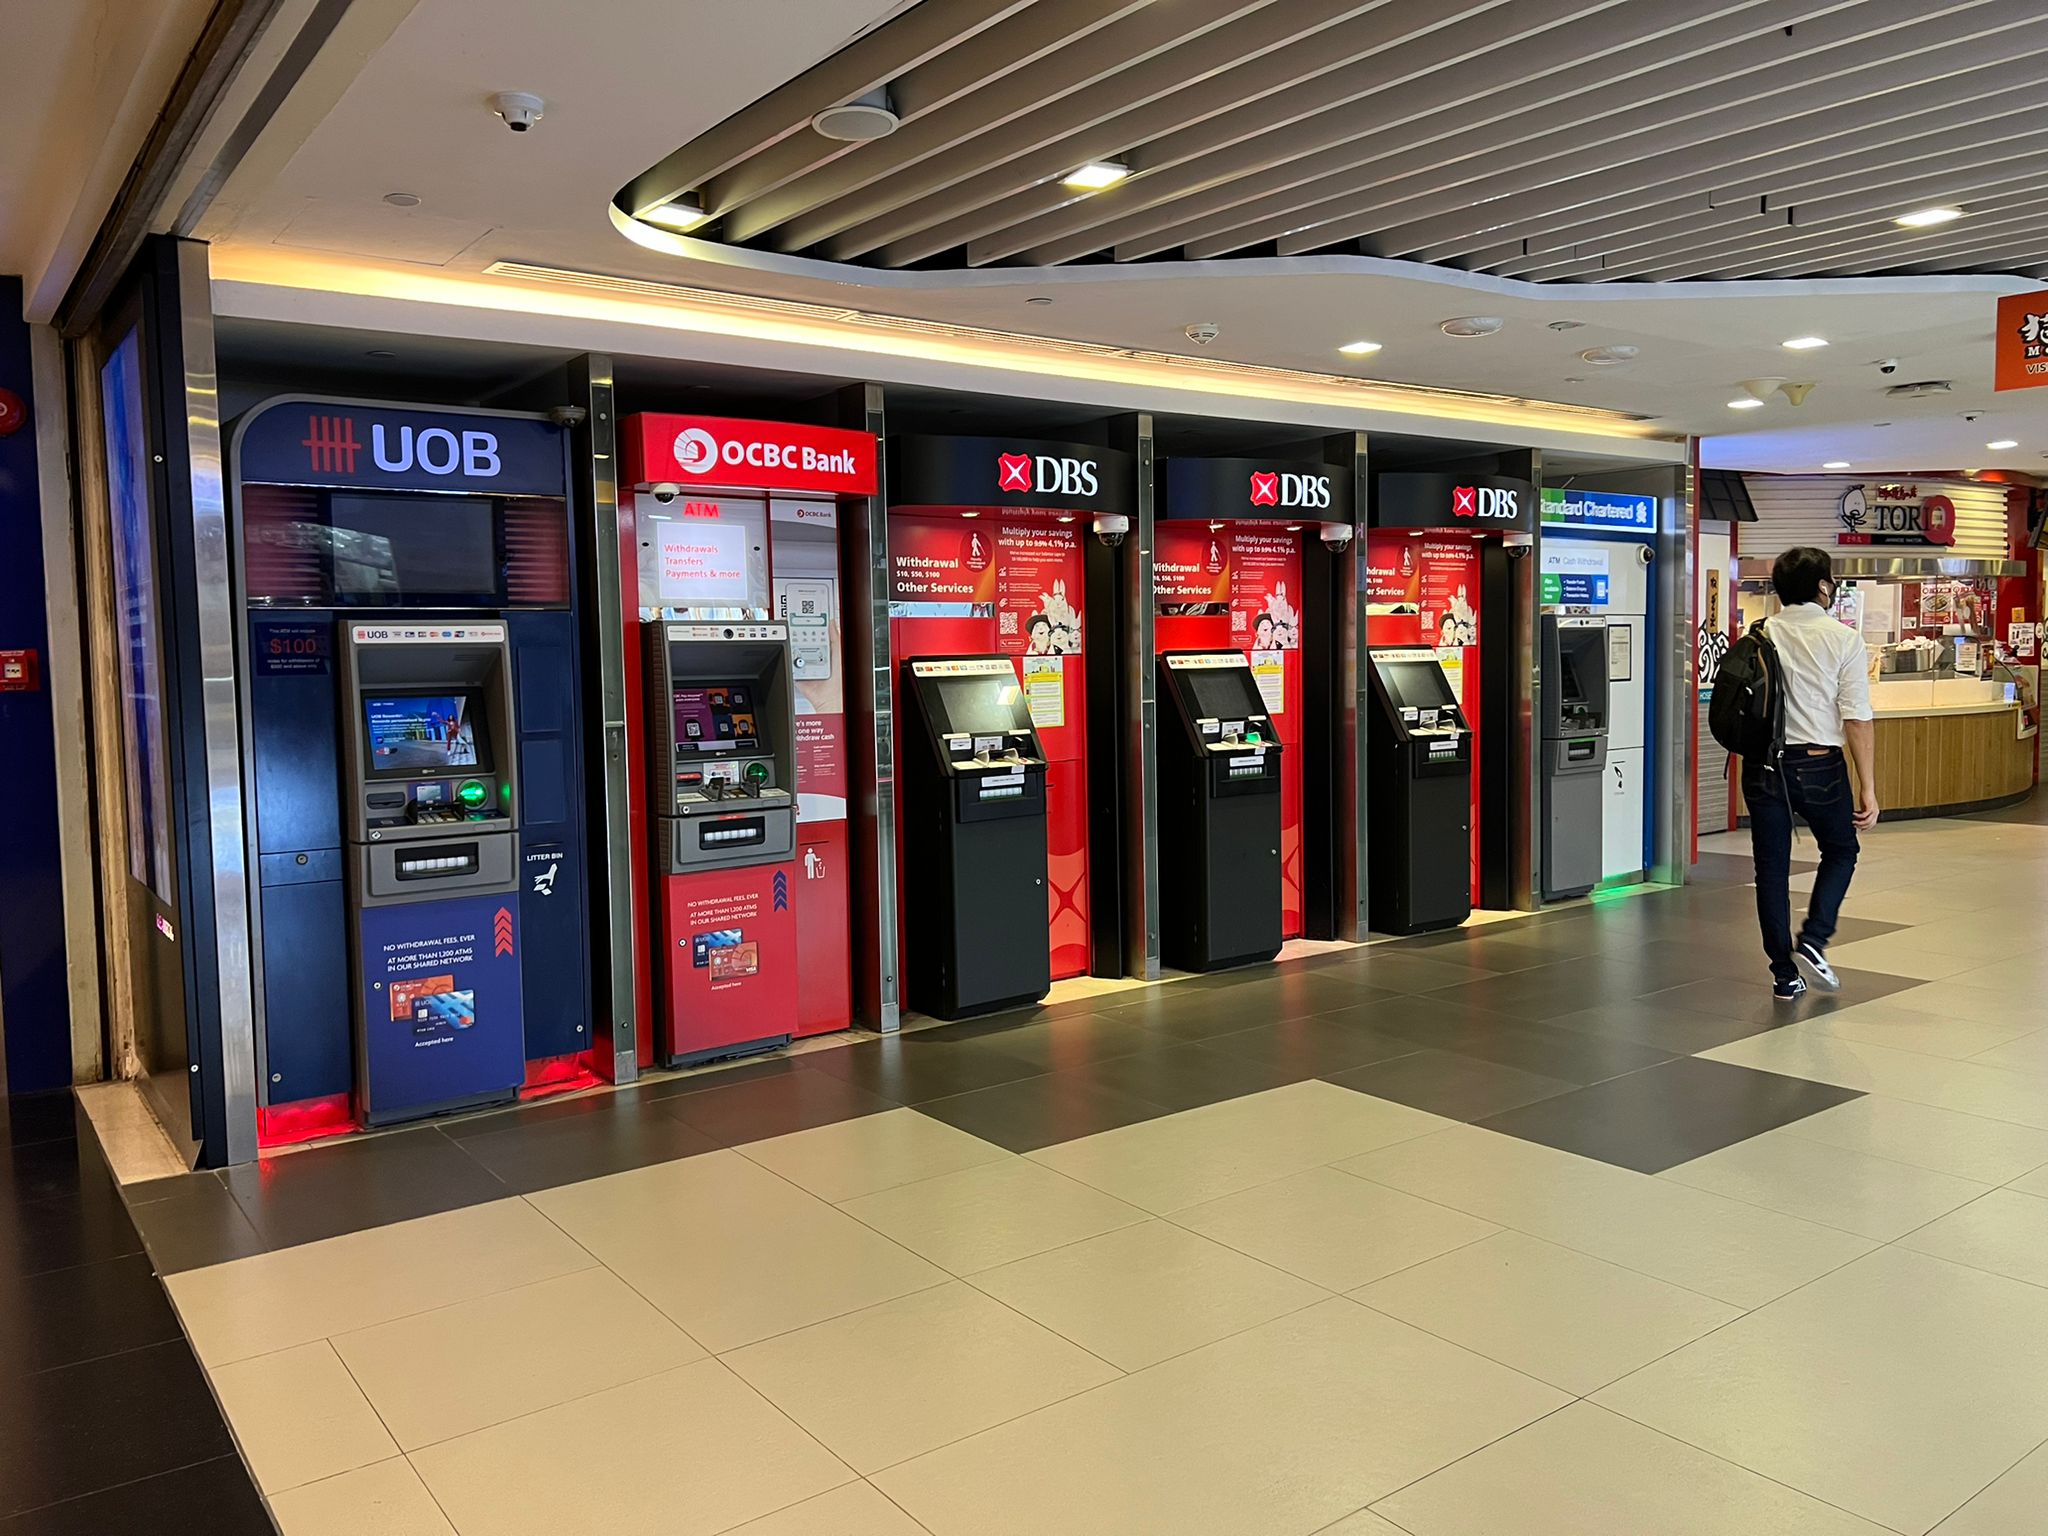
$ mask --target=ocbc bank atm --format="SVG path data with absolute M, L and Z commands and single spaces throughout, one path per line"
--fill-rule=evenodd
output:
M 512 1099 L 525 1079 L 525 1051 L 520 952 L 517 730 L 508 631 L 503 623 L 427 626 L 342 623 L 339 627 L 347 873 L 353 943 L 357 1113 L 371 1126 Z
M 1173 968 L 1197 972 L 1272 959 L 1282 946 L 1280 747 L 1245 653 L 1229 652 L 1170 652 L 1160 655 L 1160 694 L 1171 699 L 1180 730 L 1163 732 L 1159 750 L 1159 826 L 1162 959 Z
M 905 999 L 910 1008 L 949 1020 L 1028 1004 L 1044 996 L 1051 984 L 1047 865 L 1046 757 L 1032 723 L 1015 665 L 1007 656 L 908 659 L 902 665 L 900 694 L 906 715 L 901 766 L 902 872 L 906 934 Z
M 1373 928 L 1384 933 L 1409 934 L 1456 926 L 1471 914 L 1472 733 L 1434 651 L 1418 648 L 1372 652 L 1372 689 L 1375 701 L 1368 728 L 1370 915 Z
M 796 821 L 792 663 L 788 626 L 780 623 L 658 622 L 646 623 L 649 772 L 654 818 L 656 981 L 662 1011 L 661 1050 L 666 1063 L 677 1065 L 770 1049 L 788 1042 L 797 1030 L 798 939 L 792 907 Z
M 1583 896 L 1597 885 L 1603 875 L 1604 795 L 1608 717 L 1607 625 L 1603 619 L 1544 615 L 1541 626 L 1543 852 L 1541 862 L 1542 894 L 1547 900 Z

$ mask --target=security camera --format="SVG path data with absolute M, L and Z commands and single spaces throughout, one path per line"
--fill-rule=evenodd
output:
M 1092 529 L 1096 537 L 1105 547 L 1114 548 L 1120 546 L 1129 528 L 1129 517 L 1123 514 L 1103 513 L 1093 518 Z
M 664 482 L 651 486 L 650 493 L 658 503 L 665 505 L 673 503 L 681 493 L 679 486 L 672 482 Z
M 1511 542 L 1506 544 L 1505 553 L 1508 559 L 1512 561 L 1520 561 L 1528 558 L 1532 550 L 1532 545 L 1527 542 Z
M 545 110 L 545 103 L 541 97 L 527 92 L 512 91 L 498 93 L 491 98 L 491 108 L 514 133 L 525 133 L 542 120 Z
M 1881 374 L 1889 376 L 1896 373 L 1900 365 L 1897 358 L 1888 358 L 1878 361 L 1877 366 Z
M 1212 322 L 1200 322 L 1185 327 L 1185 334 L 1192 341 L 1200 345 L 1207 346 L 1220 336 L 1220 327 Z
M 1966 411 L 1959 414 L 1961 419 L 1968 423 L 1974 423 L 1981 419 L 1982 412 L 1972 411 Z
M 1655 552 L 1652 546 L 1646 544 L 1636 546 L 1636 557 L 1640 565 L 1647 567 L 1652 563 L 1655 557 Z
M 585 407 L 570 405 L 557 405 L 549 408 L 548 415 L 552 423 L 561 428 L 571 428 L 581 425 L 586 419 L 589 413 Z
M 1353 537 L 1353 529 L 1349 524 L 1323 524 L 1319 532 L 1320 540 L 1334 552 L 1339 551 L 1348 546 Z

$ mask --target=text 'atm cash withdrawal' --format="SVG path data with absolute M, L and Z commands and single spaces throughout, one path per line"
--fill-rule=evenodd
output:
M 1048 908 L 1045 759 L 1011 658 L 1001 656 L 910 659 L 902 664 L 902 697 L 906 717 L 902 763 L 903 877 L 907 940 L 905 1001 L 911 1008 L 948 1020 L 1027 1004 L 1044 996 L 1051 984 Z
M 1420 648 L 1372 652 L 1372 687 L 1375 703 L 1368 726 L 1370 829 L 1370 910 L 1373 929 L 1403 935 L 1459 925 L 1471 914 L 1471 806 L 1472 734 L 1434 651 Z
M 1181 730 L 1162 732 L 1159 754 L 1159 822 L 1162 959 L 1181 970 L 1200 971 L 1272 959 L 1282 945 L 1280 748 L 1246 655 L 1232 651 L 1174 652 L 1160 656 L 1160 692 L 1170 699 Z
M 1608 714 L 1608 627 L 1604 619 L 1544 615 L 1541 624 L 1542 710 L 1543 719 L 1542 792 L 1544 835 L 1541 869 L 1543 895 L 1547 900 L 1583 896 L 1599 883 L 1603 873 L 1604 804 Z
M 344 623 L 339 626 L 350 904 L 356 979 L 354 990 L 357 1112 L 370 1125 L 512 1099 L 524 1081 L 525 1061 L 518 913 L 517 759 L 500 746 L 517 740 L 510 651 L 503 623 L 421 628 Z
M 793 700 L 788 626 L 762 623 L 676 623 L 647 623 L 650 769 L 658 853 L 656 916 L 662 1055 L 673 1065 L 773 1048 L 791 1040 L 797 1029 L 797 930 L 792 906 L 796 821 Z

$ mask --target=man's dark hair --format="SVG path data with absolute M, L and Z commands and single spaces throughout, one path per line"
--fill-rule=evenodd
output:
M 1772 568 L 1772 584 L 1777 597 L 1786 606 L 1817 602 L 1822 583 L 1831 579 L 1833 574 L 1832 557 L 1825 551 L 1811 546 L 1798 546 L 1786 550 L 1777 557 Z

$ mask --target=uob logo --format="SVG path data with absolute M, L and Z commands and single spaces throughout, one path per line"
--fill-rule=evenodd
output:
M 1323 476 L 1292 472 L 1253 472 L 1250 477 L 1250 505 L 1255 506 L 1268 506 L 1293 509 L 1326 510 L 1331 504 L 1330 483 Z
M 1092 461 L 1059 456 L 1004 453 L 998 456 L 999 492 L 1056 495 L 1068 497 L 1095 497 L 1099 492 L 1098 468 Z
M 416 431 L 410 424 L 397 427 L 395 450 L 382 423 L 374 423 L 371 441 L 375 466 L 389 473 L 402 473 L 416 467 L 430 476 L 448 476 L 458 474 L 470 479 L 495 478 L 502 470 L 498 439 L 495 433 L 467 430 L 459 435 L 445 428 L 431 427 Z
M 1520 516 L 1518 492 L 1504 488 L 1454 486 L 1452 512 L 1455 517 L 1514 521 Z

